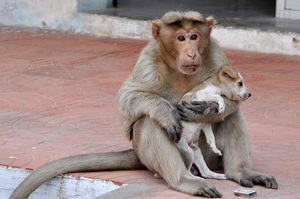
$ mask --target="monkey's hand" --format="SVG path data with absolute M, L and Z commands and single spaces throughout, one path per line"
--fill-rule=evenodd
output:
M 182 127 L 180 116 L 177 110 L 173 108 L 172 109 L 170 114 L 170 112 L 165 110 L 165 111 L 160 110 L 156 116 L 157 120 L 167 132 L 169 138 L 173 141 L 177 143 L 178 143 L 181 137 Z
M 197 122 L 202 121 L 204 117 L 209 116 L 216 115 L 218 112 L 219 107 L 218 103 L 211 101 L 205 102 L 207 101 L 192 101 L 190 104 L 183 100 L 182 105 L 178 104 L 177 107 L 178 112 L 181 118 L 181 120 L 191 122 Z

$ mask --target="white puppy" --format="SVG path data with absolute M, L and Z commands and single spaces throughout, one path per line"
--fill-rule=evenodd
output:
M 245 86 L 243 78 L 240 73 L 235 71 L 231 66 L 223 66 L 217 74 L 207 80 L 202 84 L 197 86 L 191 91 L 185 94 L 182 98 L 180 102 L 185 101 L 189 102 L 194 101 L 212 101 L 218 103 L 218 112 L 223 113 L 225 109 L 224 99 L 220 96 L 224 96 L 232 100 L 238 101 L 242 101 L 248 99 L 251 95 L 250 91 Z M 185 151 L 185 155 L 190 157 L 186 159 L 192 159 L 188 166 L 190 172 L 193 162 L 199 170 L 202 176 L 206 178 L 222 179 L 226 179 L 225 174 L 220 174 L 213 172 L 207 167 L 200 149 L 198 146 L 198 141 L 201 130 L 205 135 L 206 139 L 213 152 L 221 156 L 223 154 L 216 148 L 215 138 L 213 133 L 212 128 L 210 123 L 200 123 L 188 122 L 182 121 L 183 129 L 182 136 L 180 140 L 176 145 L 180 151 Z

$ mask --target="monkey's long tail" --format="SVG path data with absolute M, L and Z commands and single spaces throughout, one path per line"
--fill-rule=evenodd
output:
M 58 175 L 70 172 L 92 171 L 111 170 L 138 169 L 145 169 L 145 167 L 140 161 L 133 149 L 119 152 L 89 154 L 79 155 L 65 158 L 51 162 L 38 168 L 29 175 L 14 191 L 10 197 L 10 199 L 27 199 L 31 193 L 37 189 L 41 185 L 52 178 Z

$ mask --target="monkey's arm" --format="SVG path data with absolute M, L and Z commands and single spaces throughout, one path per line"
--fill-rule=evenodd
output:
M 156 94 L 145 91 L 140 90 L 136 90 L 133 88 L 121 88 L 119 95 L 119 109 L 120 113 L 124 119 L 132 123 L 142 116 L 147 115 L 152 119 L 158 122 L 167 132 L 169 137 L 176 142 L 178 142 L 180 138 L 181 129 L 182 129 L 180 117 L 175 107 L 172 106 L 168 101 Z
M 195 101 L 190 103 L 184 102 L 183 101 L 182 105 L 177 105 L 177 109 L 179 114 L 180 114 L 182 120 L 192 122 L 218 122 L 223 120 L 229 115 L 235 112 L 238 108 L 239 103 L 235 101 L 229 100 L 228 98 L 224 97 L 223 97 L 225 104 L 225 109 L 224 113 L 220 114 L 217 114 L 218 106 L 218 104 L 214 102 L 209 102 Z M 205 103 L 210 103 L 210 109 L 206 109 L 206 110 L 203 114 L 203 111 L 201 112 Z

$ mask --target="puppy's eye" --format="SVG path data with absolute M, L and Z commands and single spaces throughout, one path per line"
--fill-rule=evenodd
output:
M 181 35 L 180 35 L 176 38 L 180 41 L 184 41 L 185 39 L 185 37 Z
M 192 34 L 190 39 L 192 40 L 196 40 L 198 37 L 198 35 L 197 34 L 193 34 L 193 36 Z
M 242 87 L 243 86 L 243 82 L 239 82 L 239 86 Z

